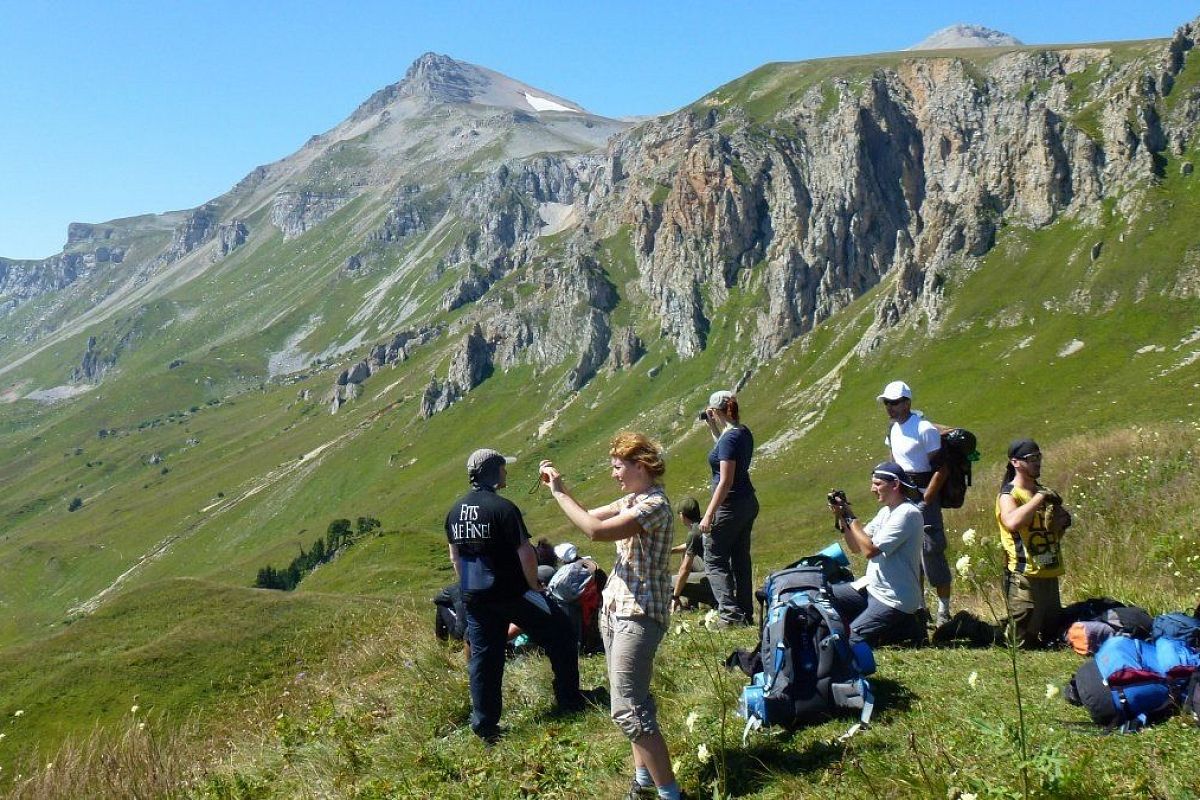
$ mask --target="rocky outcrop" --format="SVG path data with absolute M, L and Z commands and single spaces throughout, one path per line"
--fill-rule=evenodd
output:
M 414 233 L 425 231 L 427 227 L 427 221 L 423 213 L 422 206 L 417 202 L 422 188 L 416 184 L 406 184 L 396 191 L 392 205 L 379 228 L 372 232 L 368 238 L 371 241 L 390 243 L 398 242 Z
M 216 209 L 210 205 L 204 205 L 190 213 L 183 224 L 175 229 L 171 243 L 159 259 L 165 264 L 179 260 L 212 238 L 216 233 L 218 225 L 218 217 Z
M 492 359 L 494 344 L 484 337 L 480 326 L 476 325 L 454 352 L 446 379 L 442 382 L 433 377 L 422 396 L 419 412 L 422 418 L 427 418 L 449 406 L 477 386 L 492 373 L 493 367 Z
M 215 261 L 225 257 L 238 248 L 245 244 L 249 235 L 249 229 L 243 220 L 235 218 L 219 224 L 217 234 L 217 246 L 213 253 L 213 260 Z
M 120 354 L 129 347 L 135 335 L 134 330 L 130 330 L 110 348 L 106 349 L 99 346 L 97 337 L 89 336 L 79 365 L 73 368 L 70 377 L 70 382 L 74 384 L 87 383 L 96 384 L 100 383 L 106 373 L 116 365 Z
M 284 191 L 276 195 L 272 204 L 269 218 L 271 223 L 283 233 L 285 241 L 299 236 L 311 228 L 330 217 L 348 203 L 352 198 L 349 194 L 337 192 L 326 193 L 309 191 Z
M 516 269 L 529 264 L 541 251 L 537 241 L 539 233 L 545 224 L 539 212 L 542 203 L 570 204 L 574 202 L 582 175 L 586 174 L 588 161 L 551 156 L 539 156 L 528 160 L 506 163 L 470 190 L 452 209 L 452 213 L 474 225 L 462 242 L 446 256 L 447 269 L 459 268 L 466 273 L 443 296 L 441 305 L 444 310 L 452 310 L 481 298 L 495 282 Z
M 636 364 L 645 353 L 644 345 L 633 328 L 628 326 L 619 328 L 612 333 L 610 345 L 610 352 L 612 360 L 612 366 L 616 369 L 627 369 Z
M 439 335 L 439 330 L 433 326 L 399 332 L 390 341 L 374 346 L 367 357 L 342 371 L 335 380 L 334 384 L 326 394 L 324 401 L 330 408 L 330 413 L 335 413 L 347 402 L 359 396 L 362 383 L 382 369 L 406 361 L 412 348 L 428 343 Z

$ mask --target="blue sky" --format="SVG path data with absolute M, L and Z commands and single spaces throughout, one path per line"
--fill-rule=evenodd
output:
M 224 192 L 255 166 L 286 156 L 311 136 L 334 126 L 372 92 L 399 79 L 416 56 L 431 50 L 489 67 L 610 116 L 659 113 L 681 106 L 763 63 L 902 49 L 956 21 L 981 24 L 1013 34 L 1027 43 L 1058 43 L 1165 37 L 1200 11 L 1192 4 L 1167 0 L 1143 5 L 1126 0 L 977 2 L 866 1 L 737 2 L 733 0 L 483 3 L 347 2 L 132 2 L 0 1 L 0 257 L 40 259 L 61 249 L 69 221 L 92 221 L 192 207 Z

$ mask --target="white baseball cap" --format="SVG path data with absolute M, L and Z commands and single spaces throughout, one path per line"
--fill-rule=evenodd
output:
M 709 398 L 707 408 L 722 409 L 726 401 L 734 396 L 733 392 L 726 390 L 719 390 L 712 393 Z
M 878 401 L 908 399 L 912 399 L 912 392 L 909 386 L 903 381 L 892 381 L 886 385 L 882 393 L 876 397 Z
M 559 560 L 565 563 L 570 563 L 578 559 L 578 551 L 575 545 L 566 542 L 562 542 L 554 547 L 554 551 Z

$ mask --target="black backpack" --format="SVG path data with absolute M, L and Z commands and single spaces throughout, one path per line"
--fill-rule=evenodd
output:
M 1199 727 L 1200 725 L 1200 672 L 1196 672 L 1189 680 L 1182 697 L 1182 706 L 1185 714 L 1189 714 Z
M 941 507 L 951 509 L 961 508 L 964 504 L 967 488 L 972 485 L 972 463 L 979 460 L 980 455 L 977 449 L 977 440 L 974 434 L 962 428 L 953 428 L 941 434 L 941 452 L 942 462 L 948 469 L 948 475 L 940 490 L 939 497 Z
M 445 641 L 452 640 L 461 641 L 465 638 L 466 622 L 466 612 L 459 584 L 455 583 L 444 588 L 432 599 L 435 606 L 435 634 L 437 638 Z
M 870 648 L 864 642 L 851 649 L 847 628 L 834 608 L 827 573 L 829 564 L 815 563 L 785 568 L 769 576 L 760 595 L 764 607 L 760 643 L 755 654 L 735 653 L 727 663 L 740 663 L 752 682 L 744 688 L 738 713 L 747 720 L 746 733 L 757 727 L 776 725 L 791 728 L 821 719 L 840 709 L 860 711 L 860 723 L 849 730 L 849 736 L 868 723 L 875 703 L 866 676 L 874 671 L 874 660 Z

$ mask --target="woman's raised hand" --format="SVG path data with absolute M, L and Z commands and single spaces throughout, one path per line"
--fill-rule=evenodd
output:
M 561 474 L 550 460 L 541 460 L 539 467 L 539 476 L 542 482 L 548 485 L 552 492 L 562 491 L 562 478 Z

